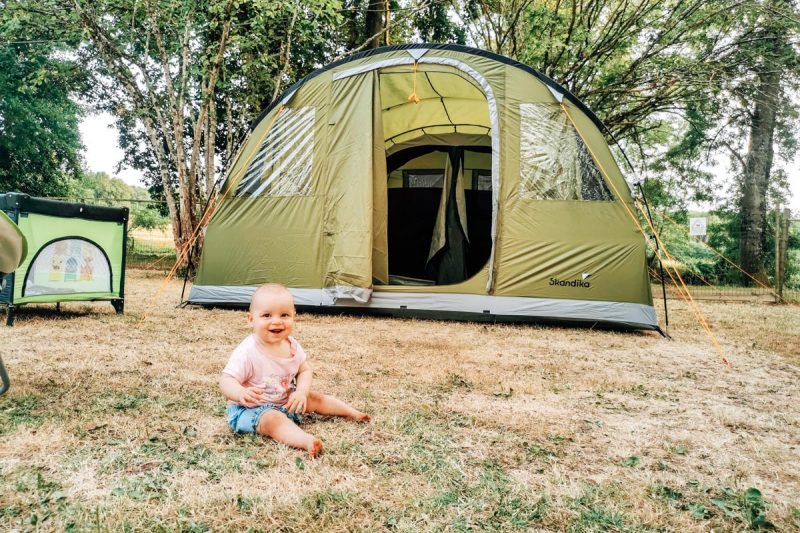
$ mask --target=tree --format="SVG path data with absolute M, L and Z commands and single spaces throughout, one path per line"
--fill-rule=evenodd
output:
M 743 270 L 758 279 L 766 281 L 765 265 L 763 261 L 764 249 L 767 239 L 767 196 L 769 192 L 774 153 L 775 134 L 782 108 L 783 92 L 782 80 L 789 70 L 794 70 L 795 76 L 799 65 L 798 56 L 788 38 L 789 32 L 799 27 L 790 1 L 784 0 L 766 0 L 760 11 L 754 14 L 755 23 L 755 39 L 750 48 L 754 60 L 750 64 L 754 91 L 746 91 L 751 93 L 751 102 L 748 107 L 749 139 L 746 155 L 743 160 L 739 194 L 739 211 L 741 223 L 740 260 Z
M 37 196 L 64 196 L 69 194 L 70 186 L 81 174 L 80 157 L 81 145 L 78 127 L 81 109 L 71 98 L 72 90 L 81 85 L 83 80 L 80 72 L 70 60 L 57 57 L 57 50 L 51 43 L 43 42 L 18 31 L 8 13 L 0 13 L 0 191 L 18 191 Z
M 416 41 L 439 43 L 451 43 L 465 44 L 466 38 L 463 27 L 454 21 L 447 3 L 439 0 L 342 0 L 342 12 L 345 23 L 339 31 L 341 48 L 338 52 L 337 58 L 366 49 L 373 49 L 386 44 L 406 43 Z
M 367 11 L 365 19 L 365 31 L 367 38 L 367 48 L 373 49 L 377 48 L 383 44 L 381 37 L 385 27 L 385 0 L 369 0 L 367 7 Z
M 741 260 L 751 274 L 761 270 L 767 194 L 780 192 L 780 174 L 770 173 L 774 144 L 785 162 L 791 161 L 796 148 L 797 106 L 786 97 L 788 87 L 797 89 L 798 61 L 790 36 L 796 36 L 800 18 L 791 0 L 740 0 L 736 2 L 708 2 L 704 0 L 498 0 L 490 2 L 471 0 L 450 0 L 473 43 L 535 66 L 570 90 L 591 107 L 622 145 L 637 148 L 631 154 L 642 174 L 657 177 L 662 197 L 671 203 L 720 198 L 725 192 L 710 186 L 718 157 L 729 153 L 740 176 L 737 198 L 742 223 Z M 741 141 L 750 138 L 749 149 Z
M 687 103 L 710 98 L 716 89 L 710 80 L 721 77 L 730 49 L 727 36 L 736 22 L 737 6 L 702 0 L 552 0 L 541 2 L 529 0 L 499 0 L 495 2 L 479 2 L 475 0 L 452 0 L 456 12 L 460 13 L 468 34 L 477 46 L 507 55 L 533 66 L 560 83 L 586 103 L 603 121 L 616 138 L 638 146 L 642 151 L 651 144 L 651 136 L 677 116 L 683 121 L 692 119 L 687 114 Z
M 126 163 L 145 172 L 151 189 L 162 193 L 172 222 L 174 240 L 179 249 L 199 235 L 200 213 L 223 169 L 229 165 L 235 148 L 254 116 L 299 72 L 306 72 L 323 54 L 340 19 L 335 0 L 298 1 L 188 0 L 145 0 L 137 3 L 118 0 L 42 0 L 35 3 L 18 0 L 8 2 L 14 9 L 56 27 L 76 28 L 83 44 L 74 51 L 91 74 L 91 97 L 96 107 L 111 112 L 118 120 Z M 200 245 L 199 241 L 190 254 L 196 259 Z

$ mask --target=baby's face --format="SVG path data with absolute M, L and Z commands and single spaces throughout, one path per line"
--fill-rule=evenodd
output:
M 265 344 L 277 344 L 285 341 L 292 332 L 295 314 L 294 304 L 292 296 L 287 290 L 281 291 L 267 291 L 255 295 L 248 317 L 248 322 L 252 326 L 254 334 Z

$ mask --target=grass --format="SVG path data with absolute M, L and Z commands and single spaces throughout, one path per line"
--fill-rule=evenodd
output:
M 151 270 L 168 271 L 175 262 L 176 254 L 171 225 L 166 227 L 154 229 L 136 228 L 129 232 L 128 239 L 128 248 L 126 256 L 126 264 L 128 268 Z
M 301 315 L 297 332 L 315 366 L 315 388 L 335 394 L 374 415 L 366 426 L 316 416 L 305 427 L 325 441 L 325 453 L 317 460 L 258 437 L 232 435 L 224 422 L 224 405 L 215 381 L 232 348 L 248 333 L 243 311 L 174 307 L 182 284 L 173 281 L 143 324 L 139 321 L 161 283 L 159 275 L 132 270 L 127 277 L 126 316 L 116 316 L 108 303 L 66 304 L 58 315 L 51 306 L 28 307 L 18 317 L 15 327 L 0 330 L 1 351 L 13 381 L 11 391 L 0 399 L 0 530 L 30 531 L 288 531 L 732 531 L 800 528 L 800 403 L 800 314 L 797 307 L 705 302 L 700 304 L 733 367 L 725 368 L 688 307 L 671 301 L 671 342 L 651 333 L 623 333 L 585 329 Z

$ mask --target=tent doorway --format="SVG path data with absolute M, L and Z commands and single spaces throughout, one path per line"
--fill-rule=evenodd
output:
M 462 282 L 476 274 L 485 267 L 491 253 L 491 148 L 478 146 L 469 147 L 457 146 L 427 145 L 396 152 L 387 158 L 388 190 L 388 247 L 390 284 L 411 285 L 446 285 Z
M 450 285 L 465 281 L 483 270 L 490 258 L 492 246 L 492 144 L 489 105 L 483 89 L 470 75 L 452 65 L 417 63 L 380 68 L 378 78 L 381 115 L 378 123 L 383 133 L 386 158 L 387 210 L 381 215 L 386 217 L 389 285 Z

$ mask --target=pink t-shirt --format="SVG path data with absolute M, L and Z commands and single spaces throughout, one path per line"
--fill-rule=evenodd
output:
M 291 358 L 277 358 L 269 356 L 258 344 L 255 337 L 252 333 L 246 337 L 233 351 L 223 372 L 232 376 L 244 387 L 256 386 L 264 389 L 263 403 L 271 403 L 279 405 L 284 405 L 293 389 L 293 382 L 301 365 L 306 359 L 306 354 L 300 345 L 293 337 L 289 336 Z M 229 400 L 228 405 L 237 403 Z

